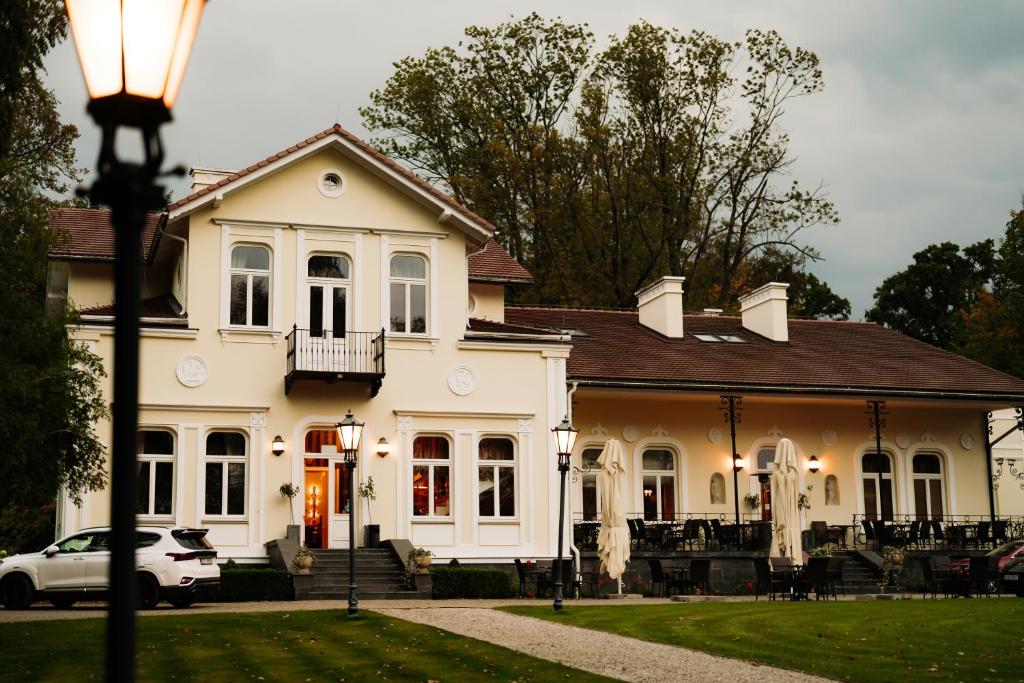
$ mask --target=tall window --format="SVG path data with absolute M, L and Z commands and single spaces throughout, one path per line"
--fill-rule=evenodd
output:
M 944 505 L 943 478 L 941 458 L 937 454 L 931 453 L 921 453 L 914 456 L 912 463 L 915 506 L 917 520 L 940 519 L 944 513 Z
M 655 520 L 659 519 L 672 520 L 675 514 L 675 460 L 673 452 L 665 449 L 647 449 L 642 456 L 642 491 L 644 518 L 648 520 Z
M 413 513 L 414 517 L 446 517 L 451 515 L 449 494 L 450 474 L 450 445 L 448 440 L 441 436 L 417 436 L 413 443 L 413 472 L 412 477 Z
M 391 332 L 425 334 L 427 329 L 427 284 L 426 261 L 423 257 L 411 255 L 396 255 L 391 258 L 390 267 L 390 328 Z
M 238 245 L 233 248 L 231 254 L 230 279 L 230 325 L 264 327 L 269 326 L 270 256 L 270 252 L 266 247 L 253 245 Z
M 171 516 L 173 512 L 174 468 L 174 435 L 168 430 L 140 430 L 137 434 L 137 493 L 136 514 L 143 516 Z
M 343 256 L 318 254 L 309 257 L 307 266 L 308 288 L 308 312 L 310 335 L 316 338 L 325 336 L 325 330 L 335 338 L 343 340 L 346 330 L 348 289 L 350 274 L 349 260 Z
M 206 441 L 205 474 L 205 514 L 209 516 L 241 516 L 245 515 L 247 452 L 247 438 L 239 432 L 213 431 L 208 434 Z
M 511 518 L 516 516 L 515 472 L 515 446 L 510 439 L 502 437 L 488 437 L 480 440 L 478 448 L 478 480 L 479 488 L 478 509 L 480 517 L 497 518 Z
M 599 467 L 597 461 L 602 451 L 600 448 L 584 449 L 581 455 L 581 459 L 584 470 L 591 470 L 581 476 L 582 492 L 582 503 L 583 519 L 589 521 L 600 519 L 600 500 L 597 483 L 597 474 Z
M 772 487 L 770 474 L 771 470 L 770 465 L 774 463 L 776 452 L 776 445 L 759 448 L 756 457 L 756 469 L 757 475 L 756 479 L 757 491 L 756 495 L 760 498 L 759 510 L 762 521 L 772 521 Z
M 892 459 L 889 453 L 882 453 L 880 457 L 877 453 L 865 453 L 862 458 L 862 480 L 865 516 L 868 520 L 876 520 L 880 518 L 887 521 L 892 521 L 894 512 L 893 499 Z M 879 475 L 881 475 L 881 489 L 879 495 Z

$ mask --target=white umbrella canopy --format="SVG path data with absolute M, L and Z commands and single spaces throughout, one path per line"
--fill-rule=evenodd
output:
M 776 448 L 775 469 L 771 476 L 772 482 L 772 518 L 774 529 L 771 556 L 792 558 L 796 563 L 802 559 L 802 550 L 799 512 L 797 503 L 798 499 L 799 473 L 797 465 L 797 456 L 795 446 L 791 440 L 782 438 Z
M 619 579 L 624 572 L 630 557 L 630 541 L 625 512 L 625 497 L 626 475 L 624 450 L 621 443 L 615 439 L 609 439 L 597 461 L 600 468 L 597 478 L 598 488 L 601 500 L 601 527 L 598 538 L 598 555 L 601 562 L 601 567 L 612 579 Z

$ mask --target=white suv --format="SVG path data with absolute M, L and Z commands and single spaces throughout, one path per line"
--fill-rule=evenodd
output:
M 109 586 L 110 527 L 97 527 L 82 530 L 64 538 L 40 552 L 15 555 L 0 560 L 0 598 L 7 609 L 26 609 L 33 601 L 45 599 L 60 608 L 68 608 L 78 600 L 106 598 Z M 163 598 L 177 607 L 189 607 L 196 599 L 196 591 L 200 586 L 220 584 L 220 570 L 216 562 L 217 552 L 206 538 L 207 529 L 173 528 L 146 526 L 137 528 L 136 561 L 138 582 L 137 595 L 139 608 L 152 609 Z

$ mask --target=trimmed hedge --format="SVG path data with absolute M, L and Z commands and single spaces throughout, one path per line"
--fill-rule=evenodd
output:
M 236 566 L 235 568 L 222 567 L 220 587 L 213 599 L 222 602 L 268 601 L 294 600 L 294 592 L 289 572 L 268 568 L 245 568 Z
M 431 569 L 432 585 L 432 598 L 437 599 L 466 598 L 508 598 L 514 595 L 512 577 L 510 573 L 500 569 L 491 569 L 460 567 L 440 567 Z

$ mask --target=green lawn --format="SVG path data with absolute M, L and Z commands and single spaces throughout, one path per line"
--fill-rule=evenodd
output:
M 348 621 L 343 610 L 234 614 L 196 614 L 185 616 L 147 616 L 139 619 L 138 671 L 140 680 L 265 681 L 358 681 L 367 679 L 464 681 L 485 679 L 530 681 L 607 680 L 472 639 L 364 611 L 358 620 Z M 103 680 L 103 619 L 0 624 L 0 681 L 78 681 Z
M 969 600 L 837 602 L 686 603 L 643 606 L 569 606 L 557 616 L 546 607 L 508 607 L 507 611 L 674 645 L 678 645 L 851 681 L 1024 681 L 1024 600 L 1011 598 Z

